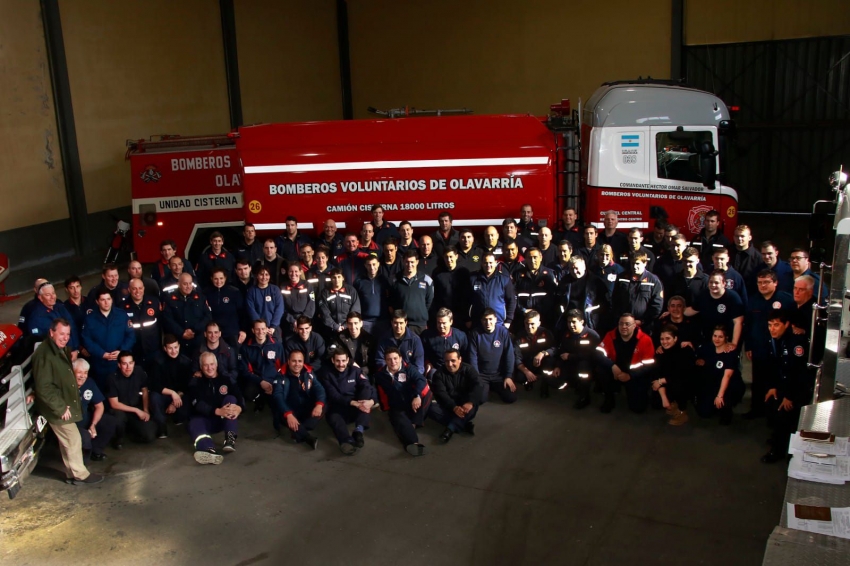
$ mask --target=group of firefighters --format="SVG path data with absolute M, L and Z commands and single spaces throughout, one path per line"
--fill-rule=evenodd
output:
M 261 240 L 250 223 L 244 227 L 241 240 L 226 248 L 223 234 L 215 231 L 194 266 L 178 255 L 174 241 L 161 243 L 162 258 L 147 277 L 140 262 L 130 262 L 126 282 L 115 265 L 104 266 L 101 282 L 84 296 L 78 276 L 65 280 L 66 301 L 60 302 L 52 284 L 37 279 L 34 298 L 23 307 L 19 324 L 25 332 L 51 344 L 37 351 L 34 366 L 37 406 L 57 432 L 70 483 L 93 483 L 103 478 L 86 470 L 84 461 L 105 459 L 108 445 L 121 450 L 125 437 L 144 443 L 168 436 L 168 423 L 186 424 L 198 463 L 219 464 L 236 446 L 238 416 L 246 409 L 270 411 L 274 428 L 315 450 L 314 429 L 324 417 L 346 456 L 363 448 L 373 410 L 385 410 L 405 450 L 415 457 L 427 452 L 416 431 L 430 418 L 444 427 L 439 439 L 446 444 L 457 433 L 474 434 L 474 417 L 491 393 L 510 405 L 524 388 L 546 398 L 558 390 L 575 391 L 575 408 L 587 408 L 594 393 L 602 394 L 601 412 L 610 413 L 619 394 L 630 410 L 664 409 L 672 426 L 687 423 L 689 402 L 700 417 L 716 416 L 727 426 L 746 389 L 741 373 L 741 353 L 752 363 L 751 406 L 744 419 L 768 417 L 774 430 L 764 462 L 784 460 L 800 407 L 809 400 L 814 380 L 806 368 L 812 307 L 820 286 L 804 249 L 792 249 L 787 263 L 770 240 L 756 247 L 749 226 L 737 225 L 732 242 L 723 235 L 719 213 L 706 212 L 702 231 L 690 242 L 676 227 L 659 220 L 647 234 L 636 228 L 620 231 L 616 212 L 606 212 L 601 226 L 577 223 L 576 209 L 566 208 L 556 229 L 535 221 L 531 205 L 522 206 L 519 220 L 508 216 L 500 228 L 488 226 L 479 240 L 469 229 L 455 230 L 449 212 L 439 214 L 437 231 L 416 237 L 411 222 L 389 223 L 379 205 L 358 233 L 339 234 L 334 220 L 328 220 L 315 241 L 298 232 L 296 218 L 288 217 L 284 234 Z M 211 435 L 225 433 L 219 448 Z

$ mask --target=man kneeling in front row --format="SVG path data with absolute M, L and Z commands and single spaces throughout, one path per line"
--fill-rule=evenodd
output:
M 428 416 L 432 419 L 446 427 L 440 437 L 441 441 L 445 443 L 449 442 L 454 433 L 462 431 L 474 435 L 474 427 L 473 420 L 477 412 L 482 395 L 481 379 L 478 373 L 471 365 L 464 363 L 458 350 L 453 348 L 446 351 L 444 355 L 444 367 L 436 372 L 432 378 L 433 400 L 429 408 Z
M 217 357 L 211 352 L 203 352 L 200 357 L 199 362 L 202 376 L 190 379 L 187 396 L 191 409 L 188 431 L 190 436 L 194 441 L 194 459 L 201 464 L 221 464 L 224 458 L 216 449 L 211 435 L 223 431 L 225 440 L 222 449 L 224 453 L 234 452 L 236 448 L 235 443 L 237 436 L 237 420 L 243 408 L 239 403 L 242 395 L 228 377 L 219 375 Z

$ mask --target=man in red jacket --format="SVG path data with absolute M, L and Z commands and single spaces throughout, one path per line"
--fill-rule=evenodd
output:
M 654 362 L 654 348 L 652 339 L 637 326 L 634 317 L 631 313 L 623 313 L 619 319 L 617 328 L 607 333 L 600 346 L 605 352 L 605 357 L 599 360 L 600 370 L 599 374 L 602 379 L 605 399 L 600 409 L 604 413 L 610 413 L 615 405 L 614 393 L 621 387 L 625 388 L 628 408 L 637 413 L 643 413 L 648 405 L 648 390 Z

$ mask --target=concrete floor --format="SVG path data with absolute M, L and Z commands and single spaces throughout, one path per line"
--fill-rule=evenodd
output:
M 479 411 L 475 438 L 459 434 L 445 447 L 437 442 L 441 428 L 430 422 L 420 436 L 431 452 L 423 458 L 410 458 L 397 443 L 385 415 L 375 415 L 365 449 L 353 457 L 342 456 L 325 422 L 319 428 L 320 446 L 316 452 L 274 438 L 268 412 L 245 415 L 236 453 L 228 456 L 222 466 L 198 466 L 191 457 L 191 442 L 182 428 L 172 427 L 170 438 L 145 446 L 127 444 L 121 453 L 110 449 L 108 461 L 92 465 L 91 470 L 109 474 L 106 482 L 90 488 L 64 485 L 61 461 L 54 446 L 49 448 L 17 499 L 0 503 L 0 563 L 17 564 L 233 564 L 334 564 L 481 565 L 503 564 L 614 565 L 693 564 L 760 565 L 768 536 L 779 520 L 786 478 L 784 465 L 761 465 L 767 431 L 764 422 L 735 421 L 731 427 L 694 419 L 682 428 L 666 426 L 662 412 L 632 416 L 621 401 L 612 415 L 601 415 L 595 407 L 574 412 L 571 392 L 541 401 L 533 391 L 511 407 L 492 401 Z M 19 308 L 20 302 L 0 306 L 3 321 Z

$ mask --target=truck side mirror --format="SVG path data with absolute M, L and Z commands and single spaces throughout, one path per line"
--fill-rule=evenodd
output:
M 716 157 L 718 153 L 710 141 L 700 142 L 699 151 L 699 169 L 703 184 L 707 189 L 714 189 L 717 175 L 716 168 Z

